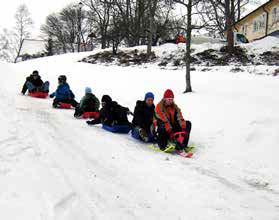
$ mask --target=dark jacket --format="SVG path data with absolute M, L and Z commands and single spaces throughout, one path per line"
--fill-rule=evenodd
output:
M 99 111 L 100 106 L 100 102 L 97 97 L 93 94 L 92 93 L 88 93 L 81 99 L 80 104 L 80 110 L 84 112 L 94 112 Z
M 32 83 L 34 87 L 39 87 L 43 86 L 43 81 L 42 81 L 40 76 L 37 77 L 37 79 L 35 79 L 30 75 L 31 76 L 27 77 L 22 89 L 22 93 L 25 94 L 28 88 L 27 87 L 26 83 L 28 82 Z
M 132 122 L 133 126 L 143 128 L 146 132 L 150 131 L 150 128 L 153 123 L 155 112 L 155 106 L 153 105 L 149 107 L 146 103 L 145 101 L 137 101 L 136 106 L 134 112 L 134 117 Z
M 68 84 L 66 83 L 62 83 L 64 84 L 60 84 L 57 88 L 55 92 L 50 95 L 50 97 L 54 97 L 58 100 L 63 100 L 74 99 L 75 97 L 75 96 L 71 90 Z
M 130 124 L 127 117 L 129 110 L 129 109 L 120 105 L 116 102 L 111 100 L 110 96 L 109 98 L 110 98 L 105 101 L 106 105 L 102 107 L 100 111 L 100 117 L 88 123 L 91 124 L 98 124 L 102 123 L 102 124 L 110 126 L 115 125 L 130 125 Z M 104 102 L 104 100 L 101 101 Z

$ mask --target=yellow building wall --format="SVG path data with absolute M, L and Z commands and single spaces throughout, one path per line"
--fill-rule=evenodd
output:
M 252 14 L 250 15 L 246 18 L 235 25 L 235 30 L 240 33 L 244 34 L 249 41 L 249 42 L 260 38 L 264 37 L 266 33 L 266 24 L 263 27 L 256 31 L 254 31 L 254 21 L 256 20 L 258 21 L 261 17 L 261 16 L 265 14 L 266 16 L 266 13 L 263 8 L 260 8 Z M 277 12 L 279 15 L 279 0 L 275 0 L 266 6 L 265 5 L 265 10 L 269 12 L 268 29 L 268 34 L 279 30 L 279 22 L 274 23 L 273 21 L 272 23 L 272 9 L 277 6 Z M 244 33 L 242 27 L 246 25 L 246 33 Z M 266 23 L 266 19 L 265 18 L 265 23 Z
M 277 22 L 273 22 L 272 13 L 273 8 L 277 7 L 277 18 L 279 19 L 279 0 L 275 0 L 264 8 L 266 8 L 266 9 L 269 13 L 268 30 L 268 34 L 273 33 L 271 32 L 278 31 L 279 29 L 279 20 L 277 20 Z

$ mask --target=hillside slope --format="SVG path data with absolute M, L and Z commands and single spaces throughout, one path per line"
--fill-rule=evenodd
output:
M 0 218 L 7 220 L 26 220 L 129 219 L 176 219 L 215 220 L 278 219 L 279 213 L 278 202 L 279 188 L 278 161 L 279 97 L 278 78 L 262 76 L 253 76 L 246 73 L 237 75 L 230 73 L 228 67 L 212 72 L 195 72 L 192 77 L 195 93 L 183 95 L 184 71 L 161 70 L 151 67 L 146 69 L 140 68 L 94 65 L 76 62 L 88 53 L 79 53 L 34 60 L 13 65 L 1 64 L 2 78 L 0 85 L 1 106 L 0 171 Z M 175 91 L 177 104 L 181 107 L 185 117 L 193 122 L 191 142 L 196 144 L 197 150 L 194 158 L 189 160 L 161 153 L 152 152 L 143 144 L 136 142 L 126 135 L 115 135 L 104 131 L 99 127 L 88 127 L 85 122 L 73 118 L 73 112 L 51 109 L 51 100 L 39 100 L 20 95 L 19 92 L 26 76 L 35 69 L 39 69 L 43 79 L 51 80 L 51 90 L 55 89 L 58 75 L 66 73 L 69 82 L 78 99 L 81 98 L 85 86 L 91 86 L 98 97 L 108 93 L 121 104 L 127 106 L 132 110 L 137 99 L 141 99 L 146 91 L 154 91 L 157 103 L 166 88 L 171 88 Z

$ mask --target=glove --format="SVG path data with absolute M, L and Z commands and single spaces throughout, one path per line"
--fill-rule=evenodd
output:
M 52 94 L 48 96 L 51 98 L 54 98 L 54 95 Z
M 153 123 L 150 127 L 150 132 L 152 135 L 156 135 L 158 128 L 156 125 L 156 124 Z

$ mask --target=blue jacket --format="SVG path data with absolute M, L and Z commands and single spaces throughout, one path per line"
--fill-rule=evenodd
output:
M 57 88 L 55 92 L 50 95 L 50 97 L 56 97 L 56 99 L 61 100 L 70 99 L 74 99 L 75 97 L 75 96 L 71 90 L 68 84 L 66 83 L 62 84 L 60 84 Z

